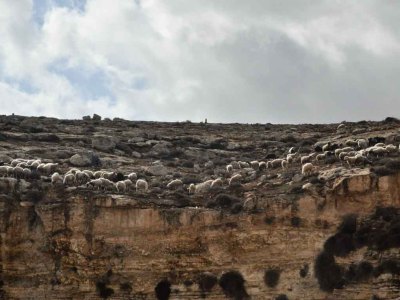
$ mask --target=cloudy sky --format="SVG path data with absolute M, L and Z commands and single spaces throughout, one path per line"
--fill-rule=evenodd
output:
M 357 120 L 381 120 L 388 116 L 400 117 L 400 1 L 276 0 L 167 0 L 0 0 L 0 114 L 44 115 L 65 118 L 80 118 L 84 115 L 97 113 L 105 117 L 119 117 L 132 120 L 199 121 L 207 118 L 209 122 L 282 123 L 321 123 Z

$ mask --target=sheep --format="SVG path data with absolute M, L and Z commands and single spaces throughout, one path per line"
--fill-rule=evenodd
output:
M 52 174 L 51 179 L 51 183 L 54 185 L 63 183 L 63 179 L 61 175 L 57 172 L 56 172 Z
M 18 183 L 18 180 L 14 178 L 12 178 L 6 177 L 8 178 L 3 178 L 0 182 L 0 190 L 2 190 L 4 189 L 8 191 L 13 192 L 15 191 Z
M 349 166 L 352 166 L 356 164 L 357 158 L 356 156 L 346 156 L 344 157 L 344 161 L 346 161 Z
M 241 161 L 239 161 L 239 164 L 241 168 L 249 168 L 250 167 L 249 163 Z
M 229 179 L 229 186 L 236 186 L 240 185 L 242 178 L 243 177 L 239 174 L 237 174 L 233 176 Z
M 232 161 L 231 164 L 234 170 L 235 169 L 240 169 L 241 168 L 240 163 L 236 161 Z
M 13 168 L 13 173 L 15 178 L 22 178 L 24 174 L 23 169 L 22 167 L 17 166 Z
M 148 189 L 148 185 L 147 181 L 146 181 L 143 179 L 138 179 L 136 182 L 136 191 L 147 191 Z
M 76 179 L 74 174 L 68 174 L 64 176 L 63 184 L 64 186 L 71 185 L 75 184 L 76 180 Z
M 133 182 L 129 179 L 126 179 L 122 181 L 124 182 L 126 186 L 126 190 L 128 191 L 134 186 Z
M 383 147 L 375 147 L 375 146 L 370 149 L 370 153 L 371 153 L 378 157 L 378 156 L 382 155 L 382 156 L 386 154 L 388 151 Z
M 354 151 L 354 148 L 352 147 L 347 147 L 343 148 L 339 148 L 335 150 L 335 156 L 338 157 L 339 157 L 339 154 L 343 152 L 347 152 Z
M 360 149 L 364 149 L 368 147 L 369 144 L 367 140 L 365 139 L 358 139 L 357 142 L 357 144 Z
M 100 179 L 102 182 L 102 188 L 103 186 L 104 190 L 108 190 L 111 191 L 115 189 L 115 187 L 114 182 L 113 182 L 110 180 L 106 178 L 100 178 Z
M 229 175 L 230 174 L 233 172 L 233 168 L 234 169 L 232 164 L 228 164 L 226 167 L 226 171 Z
M 211 179 L 204 182 L 200 183 L 196 185 L 195 186 L 195 192 L 196 194 L 201 193 L 205 193 L 209 191 L 211 187 L 211 185 L 214 180 Z
M 270 160 L 270 164 L 271 168 L 275 168 L 283 165 L 282 164 L 283 159 L 275 159 L 271 161 Z
M 77 168 L 72 168 L 66 172 L 65 175 L 70 174 L 74 174 L 74 175 L 78 172 L 79 172 L 81 171 Z
M 346 140 L 344 144 L 347 146 L 352 147 L 358 146 L 358 142 L 354 140 Z
M 304 175 L 308 175 L 312 173 L 314 167 L 312 163 L 307 163 L 303 165 L 302 168 L 302 174 Z
M 30 178 L 32 173 L 30 169 L 28 168 L 24 168 L 23 171 L 23 175 L 25 179 L 29 179 Z
M 272 168 L 272 161 L 267 161 L 266 166 L 268 169 Z
M 316 155 L 316 161 L 322 161 L 326 159 L 326 153 L 322 153 L 324 154 L 320 154 Z
M 89 189 L 89 187 L 97 188 L 99 191 L 100 189 L 103 185 L 103 183 L 101 179 L 99 178 L 97 179 L 93 179 L 89 181 L 86 185 Z
M 386 146 L 385 143 L 378 143 L 373 146 L 375 147 L 385 147 Z
M 267 162 L 261 161 L 259 165 L 259 170 L 262 171 L 266 169 L 267 169 L 267 164 L 265 163 Z
M 291 147 L 288 152 L 290 154 L 294 154 L 295 152 L 295 148 L 293 147 Z
M 87 183 L 90 179 L 90 176 L 84 172 L 80 171 L 78 171 L 75 173 L 75 177 L 77 182 L 82 184 L 83 182 L 83 184 Z
M 331 144 L 331 142 L 326 143 L 328 144 L 323 145 L 322 150 L 324 152 L 330 150 Z
M 210 189 L 217 189 L 222 188 L 223 184 L 223 182 L 221 178 L 216 178 L 218 179 L 213 180 L 210 186 Z
M 257 161 L 251 161 L 250 164 L 253 169 L 257 171 L 259 170 L 259 162 Z
M 102 178 L 104 178 L 110 180 L 114 179 L 116 176 L 116 172 L 112 172 L 114 171 L 108 172 L 104 171 L 102 174 Z
M 309 154 L 311 155 L 303 156 L 302 156 L 300 160 L 302 165 L 311 161 L 314 156 L 313 154 Z
M 188 188 L 189 195 L 190 194 L 194 194 L 196 190 L 196 188 L 195 184 L 191 183 Z
M 31 169 L 32 168 L 36 168 L 36 170 L 41 163 L 41 160 L 36 160 L 34 161 L 30 164 Z
M 288 162 L 288 163 L 292 163 L 296 155 L 296 153 L 291 153 L 293 154 L 287 154 L 286 159 Z
M 24 161 L 23 159 L 18 158 L 13 160 L 12 160 L 10 164 L 12 167 L 15 167 L 20 163 Z
M 0 177 L 7 177 L 8 173 L 8 169 L 7 166 L 0 166 Z
M 43 168 L 44 173 L 48 175 L 52 173 L 51 172 L 55 171 L 56 167 L 57 169 L 58 163 L 46 163 Z
M 289 164 L 287 160 L 282 160 L 281 164 L 282 168 L 283 169 L 287 169 L 288 168 L 288 164 Z
M 183 182 L 179 179 L 175 179 L 171 181 L 167 184 L 167 188 L 170 189 L 174 190 L 179 189 L 183 186 Z
M 21 162 L 16 165 L 19 167 L 26 168 L 30 166 L 25 162 Z
M 117 181 L 119 182 L 115 183 L 115 188 L 116 186 L 117 191 L 121 193 L 121 192 L 125 192 L 127 188 L 125 182 L 123 181 Z
M 390 144 L 388 146 L 387 144 L 384 148 L 387 150 L 388 153 L 393 153 L 397 152 L 397 147 L 391 144 Z
M 93 173 L 95 179 L 98 179 L 102 177 L 102 175 L 103 171 L 97 171 Z
M 8 176 L 12 176 L 13 174 L 14 168 L 10 166 L 5 166 L 7 170 L 7 174 Z
M 94 177 L 94 173 L 90 170 L 83 170 L 82 172 L 86 174 L 90 179 L 93 179 Z
M 136 181 L 137 179 L 137 174 L 134 172 L 131 173 L 127 175 L 127 179 L 131 180 L 132 181 Z

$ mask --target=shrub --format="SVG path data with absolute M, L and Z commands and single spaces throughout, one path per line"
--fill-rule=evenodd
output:
M 341 268 L 337 265 L 333 256 L 330 252 L 322 251 L 317 257 L 315 262 L 314 271 L 320 287 L 320 289 L 328 292 L 332 292 L 336 288 L 342 288 L 344 283 L 342 272 Z
M 230 297 L 239 300 L 244 299 L 248 297 L 248 295 L 245 289 L 244 284 L 245 281 L 243 277 L 239 272 L 235 271 L 230 271 L 225 273 L 221 276 L 219 280 L 219 284 L 223 290 L 224 294 L 228 297 Z
M 274 299 L 277 300 L 289 300 L 289 299 L 285 294 L 281 294 L 279 295 Z
M 111 288 L 107 287 L 107 283 L 101 280 L 96 282 L 96 289 L 98 293 L 101 298 L 106 299 L 113 295 L 114 294 L 114 290 Z
M 295 216 L 291 218 L 291 225 L 294 227 L 299 227 L 301 223 L 301 218 L 296 216 Z
M 264 281 L 267 286 L 272 288 L 277 286 L 279 282 L 280 274 L 280 270 L 278 269 L 269 269 L 265 271 L 264 277 Z
M 217 276 L 209 272 L 204 272 L 199 276 L 198 283 L 200 289 L 203 293 L 206 292 L 210 292 L 217 282 L 218 281 Z
M 158 300 L 168 300 L 170 296 L 171 290 L 171 286 L 170 282 L 166 279 L 165 279 L 161 281 L 160 281 L 155 288 L 155 293 Z

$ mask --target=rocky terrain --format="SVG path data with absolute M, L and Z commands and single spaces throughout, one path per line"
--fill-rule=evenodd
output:
M 400 141 L 400 122 L 392 117 L 379 122 L 347 122 L 327 125 L 215 124 L 183 122 L 165 123 L 102 119 L 96 115 L 78 120 L 63 120 L 41 117 L 12 116 L 0 116 L 0 166 L 10 166 L 15 159 L 34 160 L 58 164 L 49 172 L 29 165 L 27 174 L 10 172 L 0 175 L 0 294 L 2 299 L 279 299 L 400 299 L 400 158 L 398 148 Z M 115 182 L 125 179 L 127 174 L 135 172 L 138 178 L 148 182 L 148 190 L 93 189 L 84 182 L 66 185 L 52 183 L 51 176 L 56 171 L 63 177 L 72 168 L 94 171 L 103 170 L 115 172 L 111 180 Z M 362 160 L 351 163 L 335 156 L 335 148 L 351 145 L 356 151 L 363 151 L 356 142 L 363 138 L 370 147 L 379 142 L 396 147 L 396 151 L 370 152 Z M 270 161 L 279 158 L 286 158 L 290 148 L 297 153 L 288 166 L 265 169 L 243 164 L 240 169 L 229 170 L 228 165 L 234 162 Z M 309 157 L 314 169 L 303 175 L 300 157 L 313 153 L 321 154 L 328 141 L 332 144 L 326 156 L 316 161 L 316 155 Z M 189 193 L 187 187 L 221 178 L 222 186 Z M 180 179 L 184 186 L 172 189 L 166 186 L 173 179 Z M 235 174 L 241 174 L 240 183 L 229 185 L 229 179 Z

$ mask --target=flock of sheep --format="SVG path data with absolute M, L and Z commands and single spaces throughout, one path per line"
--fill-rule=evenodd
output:
M 285 170 L 293 163 L 300 163 L 302 175 L 309 175 L 313 173 L 317 165 L 329 158 L 346 163 L 350 166 L 370 164 L 373 157 L 396 154 L 400 152 L 400 148 L 392 144 L 374 143 L 366 139 L 357 139 L 338 144 L 330 142 L 314 148 L 314 152 L 302 156 L 292 146 L 284 158 L 279 158 L 266 161 L 253 161 L 249 162 L 239 161 L 233 161 L 225 167 L 225 178 L 210 179 L 200 183 L 192 183 L 186 186 L 189 194 L 197 194 L 220 189 L 227 183 L 228 187 L 241 185 L 244 178 L 253 179 L 259 174 L 269 169 L 281 168 Z M 63 175 L 57 172 L 58 163 L 43 163 L 40 159 L 30 160 L 18 158 L 11 161 L 9 165 L 0 166 L 0 177 L 8 177 L 13 180 L 13 187 L 17 179 L 30 179 L 34 174 L 44 176 L 50 176 L 52 185 L 75 186 L 83 186 L 97 190 L 112 191 L 124 193 L 134 189 L 138 192 L 146 192 L 149 188 L 148 182 L 144 179 L 139 179 L 135 172 L 125 175 L 111 171 L 103 171 L 80 170 L 76 168 L 72 168 Z M 185 186 L 181 179 L 173 179 L 166 185 L 167 189 L 174 190 L 183 189 Z M 247 177 L 251 173 L 253 177 Z

